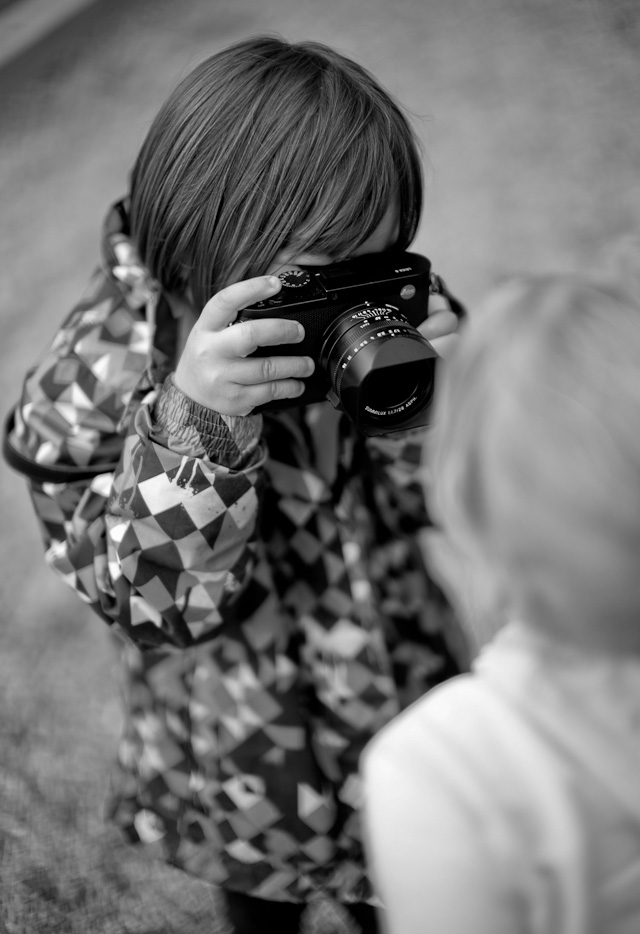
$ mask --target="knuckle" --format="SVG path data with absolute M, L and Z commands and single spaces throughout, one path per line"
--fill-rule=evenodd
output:
M 235 291 L 233 285 L 229 285 L 219 291 L 214 298 L 217 305 L 225 311 L 235 310 L 235 303 L 234 299 Z
M 265 357 L 262 361 L 262 374 L 265 382 L 273 381 L 277 379 L 277 368 L 275 360 L 271 357 Z
M 286 384 L 282 381 L 277 382 L 271 382 L 268 387 L 269 401 L 274 401 L 286 397 Z
M 293 398 L 301 394 L 303 386 L 301 382 L 295 379 L 280 379 L 280 380 L 269 383 L 268 388 L 270 398 L 269 401 L 274 401 L 289 398 Z

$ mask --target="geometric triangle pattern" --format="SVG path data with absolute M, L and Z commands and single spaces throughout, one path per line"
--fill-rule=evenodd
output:
M 213 883 L 268 899 L 299 902 L 323 892 L 346 902 L 371 898 L 359 827 L 359 756 L 368 739 L 406 704 L 461 668 L 462 656 L 450 607 L 426 572 L 417 540 L 427 521 L 418 473 L 420 440 L 360 439 L 345 420 L 340 424 L 338 481 L 329 483 L 318 470 L 309 409 L 293 409 L 263 417 L 225 418 L 183 397 L 171 382 L 176 331 L 167 304 L 118 224 L 122 206 L 108 219 L 103 266 L 43 357 L 28 374 L 12 441 L 28 461 L 68 468 L 100 465 L 94 478 L 55 483 L 31 479 L 31 493 L 52 567 L 118 635 L 122 660 L 125 721 L 108 812 L 129 838 L 149 853 Z

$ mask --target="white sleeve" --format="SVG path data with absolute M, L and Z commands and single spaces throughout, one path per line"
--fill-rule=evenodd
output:
M 473 757 L 465 762 L 464 750 L 449 741 L 446 731 L 428 721 L 428 704 L 421 700 L 376 736 L 363 755 L 365 841 L 370 861 L 373 881 L 385 910 L 382 916 L 390 934 L 516 934 L 522 930 L 522 909 L 508 870 L 493 844 L 501 838 L 502 828 L 494 826 L 497 819 L 485 786 L 479 785 L 471 774 Z

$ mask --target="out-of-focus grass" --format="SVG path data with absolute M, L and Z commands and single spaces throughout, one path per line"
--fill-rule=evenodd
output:
M 43 791 L 33 776 L 21 751 L 25 742 L 33 741 L 24 727 L 16 722 L 3 731 L 3 745 L 13 747 L 0 770 L 0 847 L 2 863 L 0 934 L 33 934 L 39 932 L 73 934 L 125 934 L 166 934 L 185 931 L 212 934 L 223 930 L 212 889 L 167 868 L 150 865 L 135 856 L 114 831 L 102 823 L 94 802 L 87 799 L 86 788 L 72 779 L 60 780 L 55 790 Z
M 101 794 L 89 772 L 84 777 L 65 773 L 69 764 L 53 739 L 38 731 L 32 708 L 26 718 L 4 701 L 0 693 L 0 708 L 6 713 L 0 731 L 2 762 L 0 769 L 0 934 L 211 934 L 222 934 L 226 929 L 223 910 L 215 888 L 139 855 L 121 839 L 117 831 L 103 822 Z M 337 906 L 323 902 L 309 911 L 305 921 L 307 930 L 320 934 L 350 929 L 348 920 Z
M 0 934 L 99 934 L 171 934 L 181 932 L 216 934 L 224 929 L 214 889 L 175 870 L 151 862 L 134 852 L 102 818 L 103 800 L 108 781 L 108 762 L 113 758 L 117 728 L 117 715 L 115 687 L 112 692 L 107 681 L 112 666 L 108 641 L 96 637 L 93 627 L 85 628 L 82 607 L 76 613 L 47 620 L 30 651 L 8 637 L 3 655 L 0 709 Z M 65 703 L 51 702 L 50 681 L 68 674 L 68 697 Z
M 103 810 L 120 724 L 116 655 L 108 631 L 44 568 L 33 571 L 34 591 L 13 615 L 11 630 L 4 632 L 0 669 L 0 934 L 222 934 L 227 930 L 222 903 L 215 888 L 163 864 L 151 861 L 124 842 L 118 831 L 104 821 Z M 305 929 L 316 934 L 350 930 L 348 917 L 333 903 L 323 902 L 308 910 Z

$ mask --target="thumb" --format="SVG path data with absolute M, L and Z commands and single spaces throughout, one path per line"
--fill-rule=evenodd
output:
M 282 288 L 282 282 L 277 276 L 261 276 L 241 281 L 228 286 L 217 293 L 206 304 L 198 320 L 199 327 L 209 330 L 220 330 L 224 328 L 235 320 L 239 311 L 249 306 L 274 295 Z

